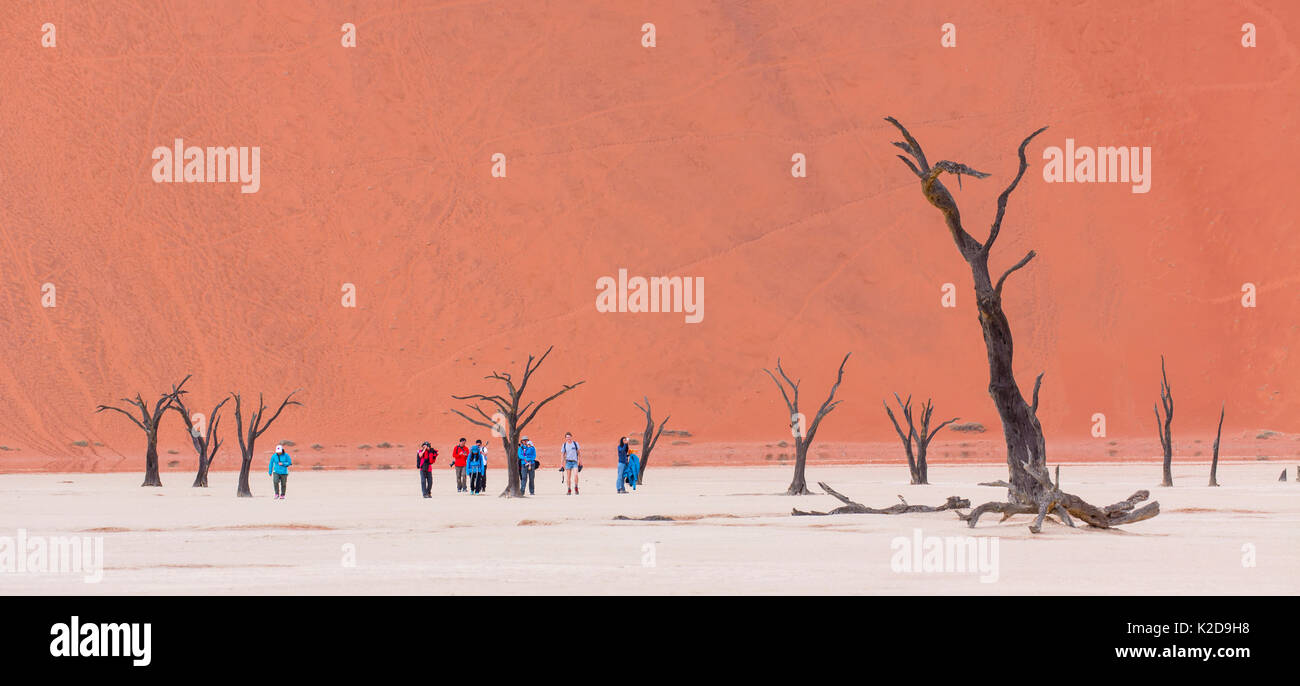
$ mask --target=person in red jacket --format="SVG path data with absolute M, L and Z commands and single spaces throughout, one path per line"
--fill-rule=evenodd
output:
M 469 450 L 467 446 L 467 439 L 462 437 L 459 441 L 459 443 L 453 450 L 453 466 L 456 476 L 457 492 L 467 492 L 466 467 Z
M 431 492 L 433 483 L 432 472 L 432 467 L 437 458 L 437 452 L 427 440 L 421 446 L 417 454 L 417 468 L 420 473 L 422 494 L 424 498 L 431 498 Z

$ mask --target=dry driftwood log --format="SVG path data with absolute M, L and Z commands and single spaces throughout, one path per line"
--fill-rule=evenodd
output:
M 819 482 L 819 486 L 828 494 L 846 504 L 829 512 L 792 510 L 792 516 L 820 516 L 840 514 L 896 514 L 934 512 L 970 507 L 970 501 L 956 496 L 949 496 L 944 504 L 939 506 L 909 505 L 901 495 L 897 496 L 901 502 L 886 508 L 871 508 L 858 503 L 839 493 L 823 482 Z
M 1147 500 L 1149 493 L 1146 489 L 1137 491 L 1127 499 L 1102 508 L 1091 504 L 1074 495 L 1060 491 L 1060 470 L 1057 466 L 1055 484 L 1041 465 L 1031 457 L 1023 465 L 1026 471 L 1039 480 L 1042 487 L 1035 501 L 1027 501 L 1006 482 L 988 482 L 980 485 L 1008 487 L 1009 498 L 1007 502 L 991 502 L 980 505 L 967 514 L 957 513 L 959 518 L 973 528 L 983 514 L 990 512 L 1002 513 L 1002 522 L 1016 514 L 1036 514 L 1037 518 L 1029 527 L 1031 532 L 1038 533 L 1047 514 L 1055 514 L 1067 526 L 1074 528 L 1073 516 L 1096 528 L 1104 528 L 1146 520 L 1159 514 L 1159 502 L 1153 502 L 1136 509 L 1137 504 Z

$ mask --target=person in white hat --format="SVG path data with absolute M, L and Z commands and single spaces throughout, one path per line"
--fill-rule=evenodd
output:
M 283 444 L 277 444 L 268 464 L 268 474 L 272 476 L 275 499 L 284 500 L 287 488 L 287 478 L 292 461 L 291 457 L 285 450 Z

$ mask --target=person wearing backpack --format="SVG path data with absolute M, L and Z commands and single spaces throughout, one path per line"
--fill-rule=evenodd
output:
M 518 450 L 518 455 L 520 475 L 520 494 L 522 495 L 526 485 L 529 495 L 534 495 L 535 479 L 535 472 L 537 467 L 536 448 L 528 437 L 523 437 Z
M 287 478 L 292 460 L 290 455 L 286 452 L 282 444 L 276 446 L 268 465 L 268 473 L 273 478 L 274 499 L 283 500 L 287 489 Z
M 466 461 L 466 471 L 468 475 L 470 494 L 478 494 L 484 491 L 485 485 L 486 453 L 481 439 L 476 439 L 475 445 L 469 448 L 469 452 Z
M 567 495 L 575 495 L 579 493 L 578 487 L 579 473 L 581 466 L 580 446 L 573 438 L 571 432 L 566 432 L 564 442 L 561 449 L 563 463 L 561 468 L 564 472 L 565 477 L 564 482 L 567 488 Z
M 422 494 L 424 498 L 431 498 L 431 494 L 433 483 L 433 479 L 432 468 L 437 458 L 437 450 L 433 448 L 429 442 L 424 441 L 417 453 L 417 468 L 420 474 L 421 488 Z

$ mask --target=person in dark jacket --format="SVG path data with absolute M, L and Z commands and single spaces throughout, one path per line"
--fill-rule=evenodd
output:
M 627 436 L 621 438 L 618 447 L 618 464 L 616 472 L 617 484 L 617 493 L 627 493 L 624 485 L 625 481 L 625 473 L 628 463 L 630 451 L 630 447 Z
M 424 498 L 431 498 L 431 492 L 433 484 L 433 479 L 432 468 L 437 458 L 437 452 L 427 440 L 421 446 L 417 453 L 417 468 L 420 472 L 421 490 Z

